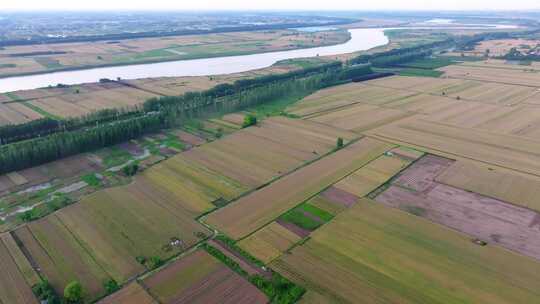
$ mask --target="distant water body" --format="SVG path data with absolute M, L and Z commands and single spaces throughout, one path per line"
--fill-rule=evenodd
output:
M 115 79 L 119 77 L 123 79 L 131 79 L 161 77 L 196 76 L 205 76 L 236 73 L 268 67 L 279 61 L 287 59 L 337 55 L 367 50 L 387 44 L 389 40 L 384 32 L 387 28 L 364 28 L 362 29 L 348 29 L 352 39 L 344 43 L 336 45 L 303 49 L 236 56 L 219 57 L 202 59 L 170 61 L 166 62 L 86 69 L 25 76 L 18 76 L 0 79 L 0 92 L 6 92 L 31 89 L 56 85 L 60 83 L 68 85 L 92 82 L 96 82 L 103 78 Z M 468 25 L 454 24 L 450 23 L 448 28 L 472 28 Z M 412 27 L 408 29 L 428 29 L 432 27 Z M 515 28 L 515 26 L 492 26 L 499 28 Z M 395 28 L 399 30 L 408 28 Z M 438 26 L 432 28 L 442 28 Z
M 371 49 L 378 46 L 387 44 L 389 40 L 384 33 L 384 29 L 350 29 L 351 39 L 345 43 L 336 45 L 303 49 L 236 56 L 218 57 L 202 59 L 171 61 L 167 62 L 121 66 L 96 68 L 23 76 L 18 76 L 0 79 L 0 92 L 5 92 L 45 87 L 58 84 L 75 84 L 95 82 L 103 78 L 115 79 L 119 77 L 123 79 L 131 79 L 157 77 L 192 76 L 203 76 L 235 73 L 264 68 L 272 65 L 278 61 L 289 59 L 342 54 Z

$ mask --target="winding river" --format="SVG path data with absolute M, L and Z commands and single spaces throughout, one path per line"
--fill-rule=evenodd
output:
M 242 72 L 268 67 L 281 60 L 289 59 L 343 54 L 366 50 L 389 43 L 384 31 L 392 28 L 362 28 L 360 29 L 349 29 L 352 39 L 342 44 L 312 48 L 247 55 L 209 58 L 203 59 L 185 60 L 111 67 L 94 68 L 25 76 L 17 76 L 0 79 L 0 92 L 6 92 L 44 87 L 59 84 L 75 84 L 96 82 L 103 78 L 115 79 L 119 77 L 123 79 L 151 78 L 156 77 L 200 76 L 226 74 Z M 491 27 L 504 29 L 517 27 L 513 25 L 477 25 L 455 24 L 451 25 L 445 23 L 440 26 L 432 26 L 409 27 L 409 29 L 442 29 L 446 28 L 459 29 L 469 29 Z
M 18 76 L 0 79 L 0 92 L 5 92 L 43 87 L 60 83 L 65 84 L 74 84 L 96 82 L 102 78 L 115 79 L 119 76 L 123 79 L 131 79 L 155 77 L 191 76 L 215 75 L 234 73 L 263 68 L 270 66 L 278 61 L 287 59 L 341 54 L 370 49 L 388 43 L 388 39 L 384 33 L 384 29 L 350 29 L 351 39 L 342 44 L 330 46 L 247 55 L 209 58 L 204 59 L 184 60 L 156 63 L 86 69 L 25 76 Z

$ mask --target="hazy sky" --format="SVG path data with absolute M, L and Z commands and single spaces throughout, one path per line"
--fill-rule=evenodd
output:
M 253 0 L 249 1 L 245 0 L 81 0 L 0 0 L 0 10 L 34 10 L 38 9 L 67 10 L 89 9 L 94 10 L 110 9 L 153 10 L 205 10 L 228 9 L 234 10 L 253 9 L 288 9 L 303 10 L 307 9 L 360 10 L 376 10 L 380 9 L 389 10 L 470 10 L 540 9 L 540 0 L 518 0 L 514 1 L 502 0 L 330 0 Z

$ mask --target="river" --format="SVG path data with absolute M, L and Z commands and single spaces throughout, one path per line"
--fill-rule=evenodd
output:
M 184 60 L 156 63 L 86 69 L 25 76 L 18 76 L 0 79 L 0 92 L 5 92 L 39 88 L 60 83 L 65 84 L 75 84 L 95 82 L 102 78 L 115 79 L 119 76 L 123 79 L 131 79 L 157 77 L 192 76 L 214 75 L 235 73 L 268 67 L 281 60 L 288 59 L 341 54 L 370 49 L 378 46 L 387 44 L 389 40 L 384 33 L 384 29 L 376 28 L 369 29 L 350 29 L 351 39 L 342 44 L 330 46 L 246 55 L 209 58 L 204 59 Z
M 6 92 L 39 88 L 60 84 L 75 84 L 96 82 L 103 78 L 115 79 L 119 77 L 123 79 L 151 78 L 158 77 L 200 76 L 236 73 L 268 67 L 279 61 L 287 59 L 344 54 L 371 49 L 389 43 L 384 31 L 394 28 L 364 28 L 362 29 L 349 29 L 351 39 L 342 44 L 312 48 L 247 55 L 188 60 L 171 61 L 167 62 L 96 68 L 23 76 L 17 76 L 0 79 L 0 92 Z M 453 23 L 449 21 L 440 26 L 418 26 L 399 28 L 400 29 L 470 29 L 492 27 L 501 29 L 518 28 L 514 25 L 466 24 Z

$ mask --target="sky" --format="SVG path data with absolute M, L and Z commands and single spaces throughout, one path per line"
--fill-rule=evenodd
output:
M 540 0 L 519 0 L 515 1 L 501 0 L 334 0 L 330 1 L 326 0 L 254 0 L 250 1 L 244 0 L 149 0 L 82 0 L 0 0 L 0 10 L 39 10 L 43 9 L 54 10 L 175 10 L 270 10 L 274 9 L 285 10 L 517 10 L 540 9 Z

